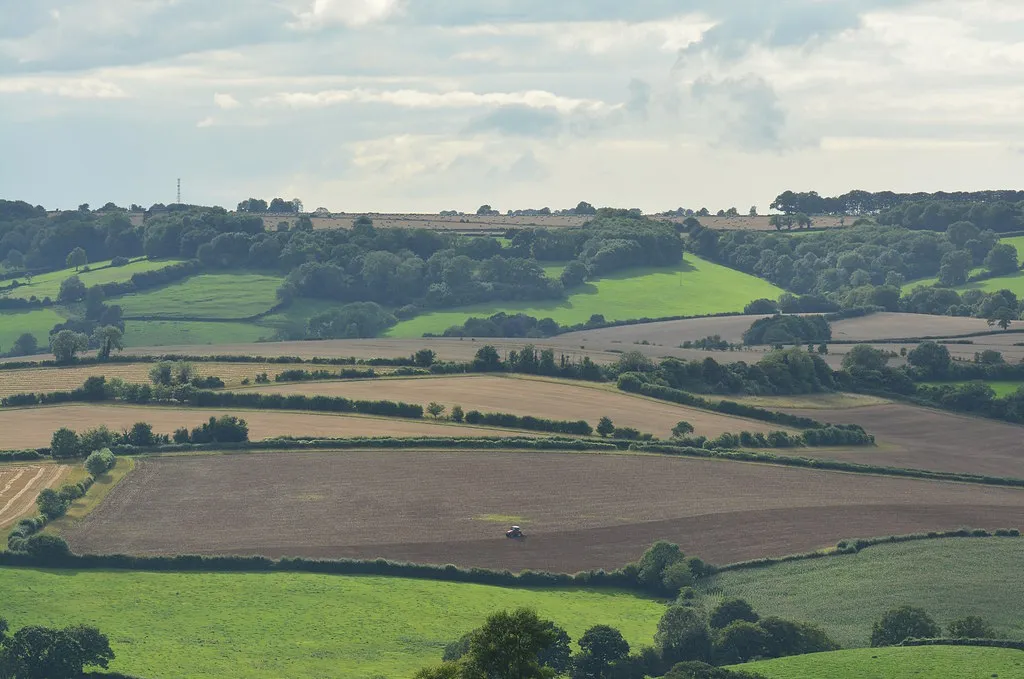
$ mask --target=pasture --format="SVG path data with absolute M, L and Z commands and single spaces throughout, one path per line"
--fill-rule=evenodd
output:
M 87 287 L 116 282 L 128 282 L 135 273 L 160 270 L 179 263 L 179 260 L 165 260 L 153 261 L 143 258 L 120 267 L 111 267 L 109 261 L 89 264 L 89 270 L 76 272 L 74 267 L 38 275 L 32 277 L 30 282 L 24 277 L 16 279 L 20 285 L 14 289 L 0 292 L 0 297 L 27 299 L 34 297 L 41 300 L 48 297 L 56 302 L 62 281 L 76 274 Z
M 271 329 L 249 323 L 235 322 L 183 321 L 162 320 L 164 321 L 127 321 L 124 339 L 126 347 L 161 347 L 174 346 L 178 347 L 178 353 L 195 354 L 195 345 L 209 345 L 233 343 L 253 343 L 273 337 L 274 333 Z
M 17 449 L 48 446 L 54 431 L 61 427 L 69 427 L 78 431 L 103 425 L 118 431 L 130 428 L 134 423 L 142 421 L 152 424 L 156 433 L 169 434 L 179 427 L 193 428 L 216 416 L 235 415 L 247 421 L 251 441 L 282 436 L 337 437 L 384 437 L 389 436 L 410 437 L 425 436 L 460 437 L 487 436 L 499 433 L 511 434 L 510 430 L 418 420 L 277 410 L 207 409 L 118 405 L 91 405 L 75 404 L 69 405 L 0 409 L 0 431 L 4 432 L 4 448 Z M 530 436 L 525 432 L 514 432 L 518 436 Z
M 968 615 L 979 615 L 993 625 L 1002 638 L 1024 639 L 1024 618 L 1019 614 L 1024 597 L 1024 581 L 1019 577 L 1024 538 L 949 538 L 880 545 L 867 548 L 856 554 L 813 559 L 720 573 L 702 585 L 701 603 L 713 606 L 722 596 L 744 598 L 759 612 L 819 625 L 843 647 L 869 646 L 871 626 L 886 610 L 906 604 L 924 609 L 943 627 L 953 620 Z
M 0 567 L 0 591 L 4 592 L 4 614 L 14 628 L 30 624 L 61 626 L 87 621 L 107 633 L 116 656 L 110 670 L 146 677 L 188 677 L 192 679 L 222 679 L 226 677 L 313 679 L 332 677 L 409 679 L 421 666 L 439 663 L 445 644 L 482 624 L 488 615 L 502 609 L 529 606 L 565 628 L 574 640 L 595 623 L 617 626 L 632 645 L 650 644 L 664 604 L 613 591 L 510 589 L 477 585 L 378 577 L 279 573 L 158 573 L 107 571 L 58 572 Z
M 767 679 L 919 679 L 927 678 L 958 679 L 987 679 L 991 677 L 1010 679 L 1024 676 L 1024 653 L 1017 650 L 969 647 L 929 646 L 925 647 L 897 647 L 847 650 L 783 658 L 734 666 L 733 669 L 756 673 Z
M 52 308 L 46 308 L 27 311 L 0 311 L 0 354 L 11 350 L 16 340 L 24 333 L 32 334 L 36 339 L 39 346 L 44 347 L 48 345 L 50 331 L 55 325 L 63 323 L 67 320 Z
M 1015 394 L 1024 384 L 1024 382 L 1002 381 L 989 381 L 977 380 L 968 382 L 927 382 L 922 384 L 929 386 L 941 387 L 942 386 L 965 386 L 969 384 L 983 384 L 992 388 L 997 398 L 1003 398 Z
M 70 470 L 67 466 L 49 463 L 38 463 L 21 462 L 9 464 L 0 464 L 0 530 L 8 528 L 21 518 L 36 513 L 35 499 L 43 489 L 57 487 L 68 474 Z
M 1024 493 L 1016 489 L 871 476 L 722 461 L 626 454 L 394 451 L 376 449 L 367 451 L 263 453 L 142 458 L 124 481 L 67 536 L 74 550 L 92 553 L 121 552 L 142 554 L 217 553 L 344 558 L 389 558 L 394 560 L 520 570 L 529 568 L 565 572 L 623 566 L 660 538 L 678 542 L 686 552 L 719 564 L 827 547 L 847 537 L 951 529 L 966 525 L 991 529 L 1024 524 Z M 522 542 L 506 540 L 492 517 L 517 517 L 530 537 Z
M 433 401 L 448 406 L 461 405 L 464 409 L 538 416 L 558 420 L 586 420 L 594 427 L 603 415 L 610 417 L 616 425 L 633 427 L 661 438 L 669 438 L 673 427 L 682 419 L 694 425 L 696 434 L 713 438 L 725 432 L 738 433 L 742 431 L 768 432 L 787 428 L 760 421 L 738 418 L 624 393 L 606 385 L 583 382 L 490 375 L 459 376 L 281 384 L 250 389 L 260 393 L 341 396 L 353 399 L 381 399 L 425 404 Z
M 484 317 L 500 312 L 525 314 L 539 318 L 551 317 L 560 324 L 569 325 L 586 322 L 592 315 L 601 314 L 609 321 L 660 317 L 738 312 L 750 301 L 760 298 L 778 298 L 784 291 L 759 278 L 687 254 L 684 263 L 678 267 L 632 269 L 609 275 L 574 289 L 566 300 L 539 302 L 505 303 L 498 302 L 464 307 L 455 310 L 431 312 L 400 323 L 388 331 L 387 336 L 398 338 L 419 337 L 426 333 L 441 335 L 450 326 L 462 324 L 470 316 Z
M 167 286 L 146 292 L 134 293 L 115 298 L 115 302 L 121 305 L 126 318 L 139 317 L 173 320 L 178 319 L 244 319 L 266 312 L 277 304 L 276 291 L 283 281 L 283 277 L 273 275 L 232 273 L 228 274 L 201 274 Z

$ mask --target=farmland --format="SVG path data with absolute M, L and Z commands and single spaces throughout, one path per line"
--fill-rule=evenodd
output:
M 235 415 L 248 421 L 250 439 L 257 440 L 288 435 L 300 435 L 312 437 L 451 436 L 484 436 L 509 431 L 499 429 L 428 422 L 430 421 L 328 414 L 300 413 L 276 410 L 207 409 L 106 405 L 64 405 L 19 409 L 0 409 L 0 431 L 4 431 L 4 447 L 14 449 L 47 446 L 54 430 L 66 426 L 79 431 L 104 424 L 115 431 L 130 428 L 135 422 L 144 421 L 152 424 L 155 432 L 169 434 L 179 427 L 195 427 L 213 417 Z
M 688 254 L 682 266 L 671 268 L 648 268 L 627 270 L 589 282 L 582 287 L 571 290 L 567 300 L 547 302 L 497 303 L 464 307 L 454 310 L 428 313 L 398 324 L 387 333 L 389 337 L 402 338 L 419 337 L 426 333 L 441 334 L 449 327 L 463 323 L 469 316 L 489 316 L 499 312 L 522 313 L 539 318 L 549 317 L 564 325 L 584 323 L 594 314 L 601 314 L 608 320 L 624 320 L 645 317 L 652 318 L 742 311 L 746 304 L 757 298 L 776 298 L 784 291 L 760 279 L 707 261 Z
M 26 311 L 6 311 L 0 312 L 0 350 L 6 352 L 10 350 L 18 337 L 24 333 L 29 333 L 35 336 L 40 346 L 47 345 L 50 330 L 57 324 L 63 323 L 66 319 L 51 308 Z
M 723 596 L 744 598 L 757 609 L 790 619 L 816 623 L 844 647 L 868 646 L 872 623 L 890 608 L 908 604 L 925 609 L 941 626 L 966 615 L 981 615 L 997 629 L 1001 638 L 1024 639 L 1024 620 L 1020 615 L 1020 605 L 1024 598 L 1024 584 L 1019 577 L 1020 557 L 1024 545 L 1021 538 L 955 538 L 909 542 L 868 547 L 856 554 L 778 564 L 765 568 L 735 570 L 717 575 L 704 586 L 723 593 L 705 596 L 707 605 Z
M 564 627 L 574 639 L 594 623 L 615 624 L 631 644 L 650 643 L 664 606 L 658 602 L 611 591 L 558 590 L 540 591 L 391 578 L 293 574 L 154 573 L 103 571 L 60 572 L 6 568 L 0 570 L 0 588 L 4 593 L 4 614 L 15 628 L 25 624 L 65 625 L 87 620 L 107 633 L 117 657 L 110 670 L 146 677 L 185 677 L 207 679 L 244 676 L 256 679 L 384 676 L 409 679 L 420 667 L 440 661 L 444 645 L 481 624 L 494 610 L 529 605 Z
M 264 453 L 147 458 L 67 537 L 75 549 L 93 553 L 124 552 L 143 554 L 218 553 L 389 559 L 517 570 L 531 568 L 564 572 L 622 566 L 659 538 L 675 541 L 688 553 L 719 563 L 820 548 L 852 536 L 950 529 L 965 525 L 993 528 L 1024 524 L 1024 493 L 1015 489 L 855 475 L 743 463 L 637 455 L 373 450 L 336 453 Z M 505 540 L 489 516 L 517 516 L 530 537 L 523 543 Z
M 30 282 L 25 278 L 16 279 L 20 285 L 12 290 L 0 292 L 0 297 L 27 299 L 34 297 L 41 300 L 47 297 L 56 300 L 60 291 L 60 285 L 67 278 L 77 275 L 86 286 L 93 286 L 116 282 L 128 282 L 135 273 L 160 270 L 179 263 L 175 260 L 165 260 L 153 261 L 146 259 L 139 259 L 123 266 L 111 267 L 109 262 L 90 263 L 88 271 L 76 271 L 74 267 L 34 276 Z
M 697 434 L 713 438 L 724 432 L 767 432 L 786 428 L 759 421 L 727 416 L 627 394 L 610 389 L 606 386 L 577 382 L 482 375 L 433 378 L 394 379 L 277 385 L 251 389 L 261 393 L 342 396 L 354 399 L 404 400 L 415 403 L 438 402 L 447 406 L 461 405 L 464 409 L 530 415 L 562 420 L 586 420 L 595 425 L 601 416 L 609 416 L 618 426 L 628 426 L 669 439 L 673 427 L 682 419 L 694 425 Z
M 70 469 L 65 465 L 47 464 L 15 463 L 17 464 L 0 464 L 0 529 L 8 528 L 23 516 L 34 513 L 36 497 L 42 489 L 56 487 L 67 474 Z
M 121 306 L 126 317 L 140 317 L 167 319 L 240 319 L 252 317 L 270 310 L 277 302 L 276 291 L 284 279 L 278 276 L 255 274 L 234 273 L 230 274 L 203 274 L 151 291 L 129 294 L 116 298 L 116 303 Z
M 127 347 L 155 347 L 176 346 L 184 353 L 196 353 L 193 349 L 194 345 L 209 345 L 239 342 L 254 342 L 272 337 L 274 333 L 271 329 L 248 323 L 234 322 L 173 321 L 129 321 L 126 325 L 124 341 Z
M 980 679 L 990 677 L 1010 678 L 1024 676 L 1024 653 L 1009 649 L 931 646 L 921 647 L 860 649 L 807 655 L 757 662 L 734 667 L 734 669 L 757 673 L 767 679 L 893 679 L 920 679 L 924 677 L 941 677 L 945 679 Z

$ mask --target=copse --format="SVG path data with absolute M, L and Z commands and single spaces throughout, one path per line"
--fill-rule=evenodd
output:
M 873 626 L 871 636 L 871 646 L 876 647 L 896 645 L 908 639 L 918 639 L 937 638 L 941 633 L 941 629 L 929 615 L 923 610 L 909 606 L 904 606 L 887 611 Z

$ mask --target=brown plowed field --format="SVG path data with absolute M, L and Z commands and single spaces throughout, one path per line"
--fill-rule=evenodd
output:
M 786 412 L 836 423 L 859 424 L 876 437 L 878 447 L 841 451 L 819 450 L 814 456 L 890 466 L 1009 477 L 1024 478 L 1024 427 L 992 420 L 970 417 L 904 404 L 889 404 L 823 411 L 819 410 L 782 408 Z
M 62 368 L 34 368 L 0 371 L 0 397 L 29 392 L 42 393 L 57 391 L 69 391 L 79 387 L 91 376 L 103 376 L 108 379 L 119 378 L 127 382 L 140 383 L 149 383 L 149 371 L 154 367 L 154 363 L 140 363 L 128 364 L 112 363 L 110 364 L 81 366 Z M 236 363 L 200 363 L 192 363 L 196 375 L 202 377 L 214 376 L 222 379 L 228 387 L 239 387 L 243 379 L 254 381 L 256 375 L 266 372 L 271 379 L 277 374 L 289 369 L 310 369 L 307 364 Z
M 56 487 L 69 471 L 67 466 L 51 464 L 40 464 L 19 463 L 11 465 L 0 465 L 0 529 L 7 528 L 24 516 L 36 512 L 35 500 L 41 490 L 47 488 Z
M 533 568 L 565 571 L 620 566 L 659 538 L 677 541 L 687 552 L 720 563 L 823 547 L 844 538 L 969 526 L 987 528 L 1024 526 L 1024 490 L 857 475 L 741 463 L 648 456 L 491 452 L 357 451 L 340 453 L 241 454 L 146 459 L 68 536 L 74 549 L 88 552 L 169 553 L 222 553 L 394 559 L 514 569 Z M 503 538 L 506 523 L 521 523 L 529 536 L 522 544 Z
M 215 416 L 234 415 L 248 422 L 251 441 L 286 435 L 336 437 L 385 436 L 413 437 L 418 436 L 465 437 L 502 435 L 531 436 L 525 432 L 464 425 L 451 425 L 429 421 L 269 410 L 165 408 L 156 407 L 105 405 L 64 405 L 19 409 L 0 409 L 0 429 L 3 433 L 3 448 L 13 449 L 43 447 L 49 445 L 53 432 L 62 426 L 80 431 L 103 424 L 114 430 L 123 430 L 141 421 L 150 423 L 156 433 L 169 434 L 179 427 L 193 428 Z
M 251 389 L 261 393 L 342 396 L 354 399 L 393 400 L 424 404 L 435 401 L 450 408 L 457 404 L 468 410 L 503 412 L 561 420 L 586 420 L 594 427 L 602 416 L 609 416 L 616 425 L 632 427 L 668 439 L 673 428 L 681 419 L 693 424 L 697 434 L 713 438 L 724 432 L 767 432 L 785 428 L 759 421 L 727 416 L 636 396 L 585 383 L 484 375 L 429 378 L 390 379 L 336 382 L 284 384 Z

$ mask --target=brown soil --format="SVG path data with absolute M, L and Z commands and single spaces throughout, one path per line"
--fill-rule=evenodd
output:
M 676 540 L 687 552 L 720 563 L 818 548 L 845 538 L 970 526 L 992 528 L 1024 525 L 1024 492 L 1015 489 L 855 475 L 741 463 L 648 456 L 494 452 L 358 451 L 343 453 L 248 454 L 174 457 L 144 460 L 68 537 L 76 551 L 150 554 L 217 553 L 374 558 L 518 569 L 531 568 L 566 571 L 623 565 L 656 539 Z M 528 536 L 521 544 L 503 537 L 506 522 L 522 524 Z
M 35 512 L 35 500 L 41 490 L 56 487 L 69 471 L 67 466 L 51 464 L 29 464 L 20 463 L 12 465 L 0 465 L 0 529 L 9 527 L 22 517 Z
M 849 341 L 896 339 L 922 337 L 939 337 L 991 331 L 985 319 L 901 313 L 878 313 L 863 317 L 838 321 L 832 324 L 834 340 Z
M 3 447 L 14 449 L 48 446 L 53 432 L 63 426 L 79 431 L 104 424 L 114 430 L 124 430 L 141 421 L 150 423 L 156 433 L 169 434 L 179 427 L 195 427 L 213 417 L 235 415 L 248 422 L 251 441 L 285 435 L 336 437 L 389 436 L 412 437 L 416 436 L 465 437 L 502 435 L 530 436 L 528 433 L 491 428 L 435 423 L 427 421 L 269 410 L 217 409 L 198 409 L 109 405 L 64 405 L 60 406 L 0 410 L 0 431 L 4 432 Z
M 857 449 L 847 452 L 821 450 L 814 456 L 889 466 L 1008 477 L 1024 478 L 1024 448 L 1021 444 L 1024 433 L 1024 427 L 996 421 L 957 415 L 948 412 L 901 404 L 890 404 L 824 411 L 818 410 L 782 409 L 788 412 L 834 423 L 857 423 L 876 436 L 878 447 Z
M 616 425 L 633 427 L 662 438 L 670 437 L 672 428 L 682 419 L 694 425 L 696 434 L 713 438 L 724 432 L 738 433 L 742 431 L 767 432 L 785 428 L 763 422 L 728 416 L 640 397 L 585 383 L 486 375 L 431 378 L 393 379 L 336 382 L 283 384 L 252 389 L 262 393 L 340 396 L 355 399 L 383 399 L 425 404 L 434 401 L 447 406 L 461 405 L 466 411 L 503 412 L 561 420 L 586 420 L 594 427 L 602 416 L 609 416 Z

